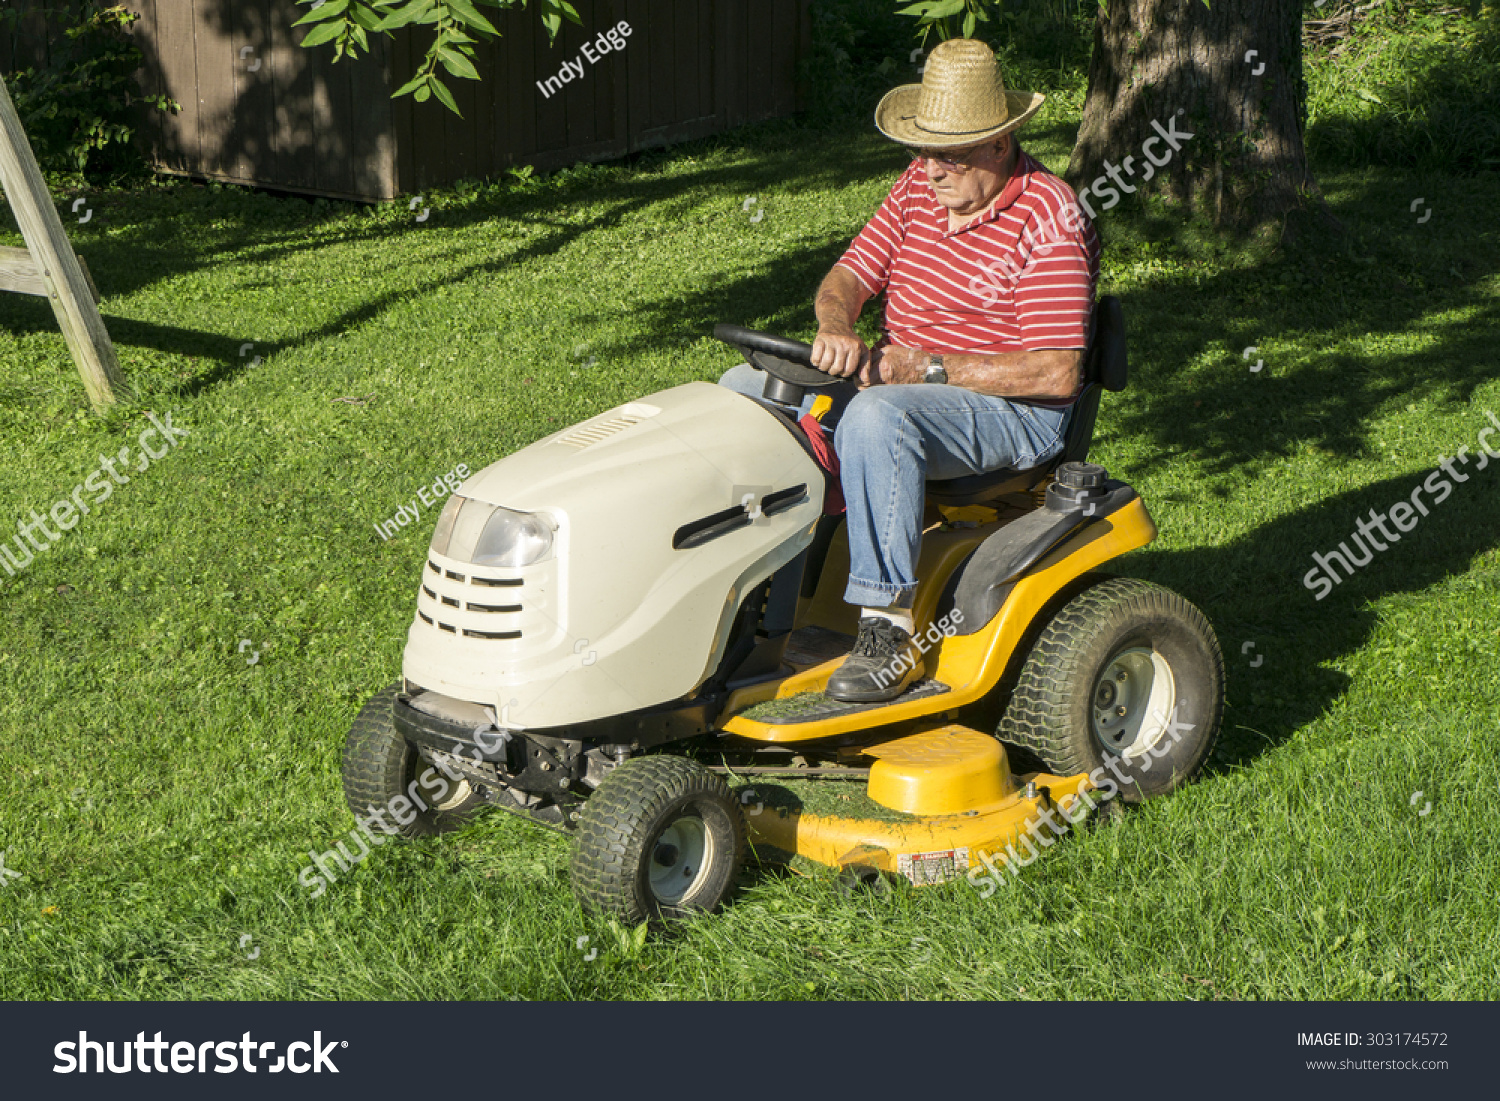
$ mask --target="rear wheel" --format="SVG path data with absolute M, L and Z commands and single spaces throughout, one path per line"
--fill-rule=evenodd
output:
M 364 819 L 379 810 L 381 817 L 370 819 L 370 830 L 409 838 L 451 831 L 462 825 L 483 801 L 464 779 L 452 780 L 435 767 L 426 765 L 421 755 L 404 740 L 394 726 L 390 710 L 402 686 L 398 683 L 376 694 L 362 707 L 347 736 L 342 759 L 342 779 L 347 804 L 357 818 Z M 403 815 L 414 815 L 408 822 L 400 822 L 391 803 L 399 797 L 411 806 L 400 805 Z
M 732 892 L 742 860 L 746 831 L 740 807 L 722 779 L 694 761 L 674 756 L 651 756 L 633 759 L 613 770 L 584 804 L 574 842 L 571 869 L 574 891 L 585 908 L 617 916 L 629 923 L 682 917 L 694 911 L 715 911 Z
M 1223 702 L 1223 657 L 1212 628 L 1198 609 L 1176 593 L 1138 579 L 1108 578 L 1073 597 L 1044 628 L 1026 659 L 996 735 L 1003 741 L 1022 748 L 1059 776 L 1090 772 L 1107 799 L 1117 789 L 1127 803 L 1164 793 L 1193 779 L 1207 760 L 1218 734 Z

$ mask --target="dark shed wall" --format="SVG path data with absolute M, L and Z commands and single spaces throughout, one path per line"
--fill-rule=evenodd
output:
M 295 44 L 305 32 L 290 25 L 306 11 L 287 0 L 126 0 L 128 7 L 142 16 L 135 33 L 146 59 L 143 83 L 153 92 L 168 94 L 183 106 L 179 115 L 156 115 L 144 130 L 150 159 L 163 171 L 342 197 L 387 198 L 395 195 L 393 116 L 389 96 L 387 45 L 377 41 L 369 58 L 334 65 L 330 50 L 305 50 Z
M 529 164 L 543 170 L 686 140 L 797 110 L 796 65 L 809 45 L 809 0 L 577 0 L 583 27 L 568 24 L 550 47 L 534 10 L 483 11 L 502 31 L 500 42 L 483 45 L 477 62 L 483 81 L 449 80 L 464 117 L 458 118 L 433 101 L 390 100 L 390 93 L 410 76 L 421 56 L 417 31 L 372 41 L 371 56 L 333 64 L 331 48 L 301 49 L 291 24 L 306 12 L 291 0 L 124 0 L 141 17 L 134 34 L 145 55 L 143 83 L 149 93 L 170 95 L 183 106 L 176 116 L 148 113 L 140 132 L 148 157 L 161 171 L 337 197 L 378 200 Z M 25 16 L 21 34 L 0 37 L 0 65 L 7 69 L 47 50 L 35 16 Z M 624 20 L 632 28 L 625 47 L 589 62 L 581 48 Z M 564 59 L 583 62 L 584 73 L 548 97 L 537 86 L 560 72 Z
M 584 25 L 567 25 L 551 47 L 533 11 L 509 11 L 494 18 L 504 37 L 484 53 L 483 74 L 501 70 L 501 78 L 479 86 L 464 81 L 458 100 L 465 117 L 458 120 L 438 104 L 397 101 L 397 135 L 400 190 L 411 192 L 466 176 L 493 175 L 523 163 L 545 170 L 584 160 L 598 160 L 701 136 L 797 110 L 796 69 L 810 38 L 809 0 L 597 0 L 576 4 Z M 600 55 L 594 46 L 599 35 L 624 21 L 632 29 L 624 49 Z M 583 64 L 585 74 L 546 96 L 538 86 L 561 72 L 565 60 Z M 418 59 L 416 43 L 408 39 L 396 49 L 397 80 L 405 82 Z M 592 64 L 581 52 L 586 42 L 599 59 Z

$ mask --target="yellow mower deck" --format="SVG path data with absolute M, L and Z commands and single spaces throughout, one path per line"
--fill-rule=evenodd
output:
M 1065 778 L 1039 773 L 1016 777 L 1010 773 L 1004 747 L 993 738 L 959 725 L 948 725 L 895 739 L 866 751 L 877 760 L 870 773 L 868 795 L 874 802 L 903 814 L 895 821 L 815 815 L 787 807 L 767 807 L 748 816 L 752 842 L 833 867 L 863 866 L 903 875 L 916 885 L 964 877 L 971 868 L 982 867 L 981 850 L 995 862 L 1004 862 L 1003 849 L 1016 841 L 1049 805 L 1070 806 L 1073 799 L 1092 786 L 1085 773 Z

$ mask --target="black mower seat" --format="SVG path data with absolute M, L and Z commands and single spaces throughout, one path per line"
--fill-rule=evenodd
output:
M 1061 463 L 1086 460 L 1090 448 L 1102 389 L 1123 392 L 1127 382 L 1127 353 L 1122 303 L 1116 296 L 1104 296 L 1097 301 L 1093 317 L 1091 338 L 1083 363 L 1084 388 L 1069 414 L 1064 433 L 1064 448 L 1059 454 L 1041 465 L 1022 471 L 1008 468 L 952 479 L 928 481 L 927 498 L 939 504 L 953 506 L 982 503 L 1005 495 L 1026 493 L 1046 480 Z

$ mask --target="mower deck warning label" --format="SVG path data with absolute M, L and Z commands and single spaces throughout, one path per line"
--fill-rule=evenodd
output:
M 965 875 L 969 867 L 969 849 L 965 847 L 941 851 L 901 854 L 897 856 L 898 872 L 916 886 L 939 883 Z

